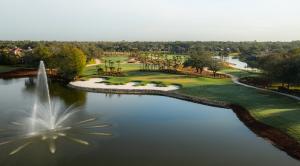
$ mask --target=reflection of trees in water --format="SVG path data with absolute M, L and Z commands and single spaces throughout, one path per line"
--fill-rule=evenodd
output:
M 64 85 L 60 83 L 56 82 L 52 82 L 49 87 L 50 88 L 50 92 L 51 96 L 59 97 L 64 101 L 66 105 L 70 105 L 74 103 L 76 103 L 80 105 L 84 105 L 86 102 L 86 92 L 80 91 L 67 87 Z
M 33 94 L 35 89 L 35 79 L 31 77 L 26 79 L 25 80 L 25 86 L 24 91 L 29 93 Z
M 7 79 L 1 78 L 0 81 L 0 85 L 9 85 L 16 81 L 16 79 L 10 79 L 12 78 Z
M 118 96 L 116 97 L 120 98 L 125 94 L 117 94 L 109 93 L 105 93 L 105 97 L 110 98 L 115 97 L 113 96 Z M 145 95 L 143 94 L 134 94 L 134 96 L 139 96 L 140 97 Z M 127 94 L 125 95 L 129 95 L 131 94 Z
M 112 98 L 113 96 L 117 96 L 119 98 L 123 95 L 121 94 L 117 94 L 109 93 L 105 93 L 105 97 Z
M 57 97 L 61 99 L 64 103 L 66 106 L 76 103 L 79 105 L 84 105 L 86 102 L 86 92 L 80 91 L 71 88 L 65 87 L 67 86 L 57 81 L 53 81 L 49 80 L 49 88 L 50 94 L 52 98 Z M 35 93 L 36 79 L 37 78 L 29 78 L 25 80 L 25 86 L 23 91 L 32 95 Z

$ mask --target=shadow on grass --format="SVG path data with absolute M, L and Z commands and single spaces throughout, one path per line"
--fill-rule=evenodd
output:
M 300 111 L 300 103 L 296 100 L 283 96 L 271 93 L 272 92 L 265 92 L 258 90 L 256 90 L 238 85 L 232 84 L 227 84 L 215 85 L 209 84 L 207 85 L 199 85 L 185 86 L 181 89 L 177 90 L 180 92 L 185 94 L 217 100 L 240 105 L 246 108 L 250 111 L 257 111 L 269 109 L 296 109 Z
M 185 87 L 176 91 L 189 95 L 205 98 L 212 100 L 220 101 L 240 105 L 247 109 L 254 118 L 259 121 L 263 123 L 267 124 L 287 133 L 299 141 L 300 141 L 300 102 L 296 100 L 283 96 L 267 92 L 252 89 L 232 84 L 226 84 L 222 85 L 196 85 Z

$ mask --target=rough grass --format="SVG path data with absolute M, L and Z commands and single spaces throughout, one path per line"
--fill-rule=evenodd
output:
M 170 85 L 172 84 L 181 85 L 181 89 L 176 91 L 180 93 L 209 99 L 231 103 L 238 104 L 246 108 L 250 112 L 253 117 L 259 121 L 279 129 L 293 137 L 300 142 L 300 102 L 290 98 L 249 88 L 234 84 L 230 79 L 218 79 L 198 77 L 193 77 L 185 75 L 171 74 L 155 72 L 141 72 L 136 70 L 136 66 L 131 66 L 132 64 L 128 64 L 123 67 L 127 76 L 121 77 L 109 77 L 108 81 L 112 84 L 123 84 L 132 81 L 138 81 L 143 84 L 154 82 L 159 82 L 163 85 Z M 232 74 L 239 77 L 250 76 L 256 76 L 259 74 L 235 69 L 226 69 L 221 72 Z M 87 67 L 84 72 L 84 75 L 89 77 L 96 75 L 94 67 Z

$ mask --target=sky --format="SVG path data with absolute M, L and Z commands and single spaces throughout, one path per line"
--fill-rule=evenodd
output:
M 300 0 L 0 0 L 0 40 L 50 40 L 73 41 L 120 41 L 124 40 L 129 41 L 255 41 L 285 41 L 300 40 Z

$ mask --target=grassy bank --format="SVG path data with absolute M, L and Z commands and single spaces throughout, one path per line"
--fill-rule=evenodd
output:
M 4 66 L 0 65 L 0 73 L 2 73 L 12 71 L 18 69 L 18 67 L 6 66 Z
M 140 81 L 146 83 L 155 81 L 160 82 L 166 85 L 171 84 L 178 84 L 182 86 L 182 88 L 176 91 L 182 94 L 224 102 L 236 104 L 240 105 L 247 109 L 254 118 L 259 121 L 279 129 L 296 139 L 300 142 L 300 102 L 286 97 L 267 92 L 252 89 L 235 84 L 229 79 L 218 79 L 198 77 L 191 77 L 186 75 L 170 74 L 155 72 L 142 72 L 135 70 L 136 66 L 126 66 L 127 65 L 121 67 L 125 69 L 126 76 L 122 77 L 109 77 L 108 81 L 114 84 L 125 83 L 132 81 Z M 232 69 L 234 70 L 227 69 L 222 71 L 223 72 L 232 74 L 240 77 L 244 76 L 255 75 L 254 73 Z M 88 77 L 92 77 L 97 75 L 95 70 L 91 67 L 85 70 L 82 76 Z

